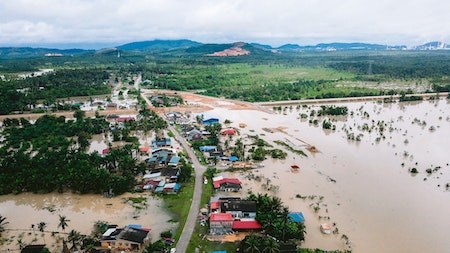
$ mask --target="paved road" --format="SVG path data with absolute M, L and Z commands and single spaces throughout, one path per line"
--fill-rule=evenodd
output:
M 185 253 L 196 224 L 197 216 L 199 212 L 200 206 L 200 202 L 203 189 L 202 185 L 203 183 L 203 174 L 206 170 L 205 166 L 201 165 L 198 159 L 191 148 L 187 143 L 184 138 L 180 136 L 176 130 L 171 126 L 169 128 L 174 134 L 176 139 L 180 142 L 183 147 L 187 152 L 192 161 L 193 165 L 195 169 L 195 184 L 192 202 L 188 216 L 184 227 L 176 247 L 177 252 Z
M 173 126 L 169 125 L 168 129 L 174 134 L 175 138 L 187 152 L 187 153 L 191 160 L 194 167 L 195 173 L 195 183 L 193 196 L 192 201 L 187 219 L 184 227 L 180 237 L 176 245 L 177 253 L 185 253 L 196 224 L 197 218 L 198 213 L 199 213 L 201 197 L 203 189 L 202 185 L 203 183 L 203 174 L 206 170 L 205 166 L 201 165 L 198 159 L 191 148 L 186 141 L 176 130 Z M 144 92 L 143 96 L 142 96 L 149 106 L 152 105 L 148 98 L 146 93 Z M 164 119 L 165 119 L 165 115 L 161 115 Z

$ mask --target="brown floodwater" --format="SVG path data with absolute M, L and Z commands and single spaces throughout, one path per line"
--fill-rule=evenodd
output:
M 16 195 L 8 195 L 0 196 L 0 214 L 7 219 L 9 223 L 5 228 L 13 230 L 4 232 L 3 237 L 9 239 L 0 246 L 0 250 L 14 249 L 18 249 L 17 239 L 21 237 L 25 243 L 33 243 L 33 238 L 37 244 L 46 242 L 48 247 L 56 252 L 62 248 L 62 241 L 58 240 L 59 235 L 51 236 L 51 233 L 44 233 L 45 239 L 42 233 L 37 231 L 37 225 L 34 233 L 31 229 L 31 224 L 35 224 L 43 222 L 47 224 L 45 231 L 63 231 L 58 227 L 59 219 L 59 215 L 65 215 L 69 221 L 65 233 L 73 229 L 84 234 L 90 234 L 93 228 L 94 223 L 99 220 L 122 226 L 130 224 L 140 224 L 144 227 L 151 228 L 151 235 L 154 240 L 158 240 L 160 232 L 175 228 L 177 223 L 167 222 L 173 218 L 165 208 L 162 200 L 154 198 L 149 193 L 137 194 L 126 194 L 112 198 L 106 198 L 100 195 L 89 194 L 83 195 L 68 193 L 59 194 L 57 193 L 41 194 L 24 193 Z M 147 207 L 140 209 L 134 207 L 127 201 L 129 197 L 140 197 L 141 195 L 147 199 Z
M 173 218 L 170 213 L 165 207 L 162 200 L 152 197 L 149 193 L 137 194 L 126 194 L 112 198 L 106 198 L 101 195 L 88 194 L 82 195 L 69 193 L 57 194 L 59 193 L 39 194 L 24 193 L 17 195 L 8 195 L 0 196 L 0 213 L 10 223 L 5 227 L 9 230 L 2 235 L 7 240 L 0 244 L 0 250 L 18 250 L 17 240 L 21 238 L 26 243 L 45 243 L 53 251 L 60 251 L 62 246 L 62 235 L 52 236 L 50 232 L 42 233 L 37 231 L 33 232 L 30 224 L 47 223 L 46 231 L 56 231 L 63 232 L 58 227 L 59 215 L 64 215 L 69 219 L 67 232 L 73 229 L 84 234 L 90 234 L 93 228 L 94 223 L 99 220 L 122 226 L 130 224 L 140 224 L 144 227 L 151 228 L 151 235 L 153 240 L 159 239 L 159 234 L 164 231 L 173 230 L 177 227 L 178 223 L 168 222 Z M 103 149 L 107 148 L 110 141 L 113 147 L 122 146 L 125 142 L 112 142 L 111 136 L 106 137 L 102 134 L 93 135 L 88 152 L 98 151 L 101 155 Z M 154 135 L 151 131 L 147 134 L 137 132 L 132 134 L 139 138 L 140 145 L 146 146 L 150 145 Z M 147 200 L 147 206 L 140 209 L 127 202 L 128 197 L 138 197 L 143 195 Z M 172 140 L 174 149 L 180 150 L 179 144 Z M 138 159 L 144 159 L 149 156 L 138 155 Z
M 450 245 L 448 238 L 448 228 L 450 224 L 450 189 L 445 186 L 450 183 L 450 141 L 450 105 L 447 99 L 436 101 L 382 104 L 374 102 L 343 103 L 338 106 L 347 106 L 352 115 L 334 118 L 335 131 L 321 129 L 323 117 L 314 117 L 320 121 L 317 127 L 299 117 L 300 113 L 310 114 L 311 110 L 319 110 L 319 105 L 306 108 L 294 108 L 273 114 L 252 110 L 230 110 L 223 108 L 216 108 L 206 114 L 233 121 L 232 126 L 238 128 L 239 123 L 247 123 L 247 128 L 240 128 L 241 136 L 258 134 L 275 147 L 285 149 L 271 141 L 282 140 L 297 149 L 305 150 L 308 157 L 302 157 L 286 150 L 289 156 L 284 160 L 267 159 L 261 163 L 265 167 L 249 172 L 263 178 L 260 182 L 248 179 L 248 172 L 236 172 L 237 176 L 244 181 L 244 192 L 250 189 L 255 192 L 268 192 L 261 184 L 268 179 L 279 189 L 268 193 L 280 196 L 292 211 L 301 211 L 305 214 L 307 231 L 304 247 L 328 249 L 351 249 L 355 252 L 448 252 Z M 320 224 L 325 222 L 334 225 L 332 229 L 339 228 L 333 235 L 323 235 L 319 229 Z M 313 154 L 306 151 L 305 143 L 313 145 L 321 152 Z M 362 134 L 359 141 L 348 140 L 347 133 Z M 377 121 L 383 121 L 385 139 L 381 137 Z M 292 173 L 289 167 L 294 164 L 300 165 L 299 173 Z M 278 128 L 284 131 L 267 132 L 262 128 Z M 413 174 L 408 171 L 415 167 L 419 173 Z M 362 130 L 365 122 L 370 132 Z

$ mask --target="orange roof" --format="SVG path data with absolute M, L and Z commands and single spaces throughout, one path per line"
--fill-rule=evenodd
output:
M 218 221 L 216 222 L 223 221 L 233 221 L 233 218 L 231 213 L 212 213 L 210 216 L 210 221 Z

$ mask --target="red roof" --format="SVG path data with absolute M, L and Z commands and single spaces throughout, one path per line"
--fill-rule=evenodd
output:
M 143 152 L 148 153 L 150 149 L 150 147 L 148 146 L 141 146 L 139 149 L 140 152 Z
M 226 130 L 222 130 L 221 133 L 223 135 L 232 135 L 236 134 L 236 130 L 234 129 L 224 129 Z
M 210 204 L 210 208 L 213 209 L 218 209 L 219 207 L 219 202 L 211 202 Z
M 120 117 L 115 120 L 118 122 L 133 121 L 136 119 L 133 117 Z
M 254 230 L 261 229 L 261 226 L 258 221 L 254 220 L 256 221 L 234 221 L 232 226 L 233 230 Z
M 104 149 L 102 151 L 103 156 L 105 154 L 108 154 L 110 151 L 110 149 L 108 148 Z
M 220 184 L 227 183 L 238 184 L 240 185 L 241 183 L 239 179 L 235 178 L 223 178 L 223 179 L 215 181 L 213 183 L 214 188 L 216 188 L 216 189 L 220 187 L 222 185 Z
M 218 222 L 223 221 L 233 221 L 233 218 L 231 213 L 212 213 L 210 216 L 210 221 L 214 221 Z

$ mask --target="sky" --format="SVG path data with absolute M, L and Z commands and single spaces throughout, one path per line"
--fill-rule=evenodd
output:
M 239 41 L 263 43 L 277 46 L 288 43 L 303 45 L 312 45 L 324 42 L 364 42 L 395 45 L 417 45 L 432 41 L 441 41 L 450 43 L 450 1 L 446 0 L 277 0 L 270 1 L 262 0 L 0 0 L 0 46 L 84 45 L 82 47 L 96 47 L 120 45 L 128 42 L 158 39 L 179 39 L 184 38 L 207 43 L 226 43 Z

